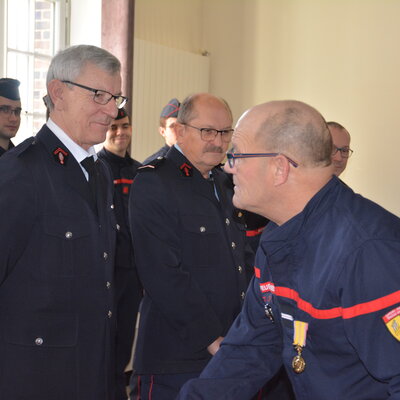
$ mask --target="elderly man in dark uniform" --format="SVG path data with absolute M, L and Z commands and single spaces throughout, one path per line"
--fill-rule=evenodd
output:
M 219 166 L 224 157 L 232 135 L 232 115 L 229 107 L 225 101 L 209 94 L 197 94 L 188 98 L 182 103 L 177 122 L 177 144 L 171 148 L 167 156 L 139 169 L 130 198 L 130 222 L 138 271 L 144 288 L 134 366 L 139 376 L 142 398 L 158 400 L 174 399 L 183 383 L 189 378 L 197 376 L 215 353 L 242 305 L 252 270 L 246 270 L 244 244 L 244 228 L 240 215 L 231 204 L 232 192 L 232 183 Z
M 168 104 L 161 110 L 159 132 L 163 137 L 165 141 L 165 145 L 156 152 L 147 158 L 143 161 L 143 165 L 144 165 L 159 157 L 164 157 L 170 149 L 176 142 L 176 138 L 175 125 L 179 110 L 180 106 L 180 103 L 175 97 L 168 102 Z
M 11 140 L 16 134 L 19 128 L 21 120 L 20 113 L 21 115 L 21 104 L 19 92 L 19 87 L 20 83 L 18 80 L 9 78 L 1 78 L 0 81 L 0 156 L 10 149 L 14 146 Z
M 136 317 L 142 295 L 142 289 L 135 266 L 133 250 L 128 224 L 128 201 L 130 190 L 138 167 L 142 165 L 137 161 L 131 158 L 127 151 L 131 142 L 132 132 L 132 127 L 127 111 L 123 108 L 118 111 L 118 115 L 112 122 L 107 132 L 106 138 L 103 149 L 98 153 L 99 158 L 105 161 L 110 167 L 113 175 L 115 212 L 118 225 L 115 265 L 116 318 L 117 322 L 116 351 L 117 400 L 127 400 L 126 387 L 129 383 L 125 377 L 125 370 L 130 360 L 136 321 Z
M 0 388 L 1 398 L 8 399 L 107 400 L 114 399 L 114 360 L 113 351 L 115 324 L 113 299 L 114 273 L 113 265 L 116 227 L 110 174 L 103 162 L 98 160 L 93 145 L 104 141 L 107 129 L 126 100 L 121 94 L 120 62 L 108 52 L 95 46 L 82 45 L 68 48 L 58 53 L 51 62 L 47 76 L 47 87 L 49 98 L 50 118 L 36 136 L 26 140 L 0 158 L 0 241 L 2 248 L 0 255 Z

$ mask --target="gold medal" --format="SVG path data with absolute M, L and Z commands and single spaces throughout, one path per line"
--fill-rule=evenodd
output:
M 305 371 L 306 363 L 302 355 L 303 348 L 305 347 L 308 327 L 308 323 L 300 321 L 294 320 L 294 337 L 293 344 L 296 351 L 297 351 L 297 355 L 293 357 L 292 363 L 292 367 L 295 373 L 299 374 Z
M 298 351 L 298 354 L 293 358 L 292 363 L 292 367 L 295 373 L 299 374 L 303 372 L 305 370 L 306 364 L 305 360 L 304 359 L 301 354 L 302 349 L 300 346 L 296 346 L 296 350 Z

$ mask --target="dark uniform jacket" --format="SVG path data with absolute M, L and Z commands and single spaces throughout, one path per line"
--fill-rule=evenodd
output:
M 312 198 L 303 211 L 281 226 L 270 222 L 263 234 L 257 254 L 255 277 L 249 288 L 243 310 L 229 332 L 219 351 L 198 379 L 190 382 L 183 388 L 179 399 L 195 399 L 244 400 L 250 398 L 254 391 L 283 364 L 288 372 L 297 399 L 302 400 L 396 400 L 400 399 L 400 219 L 372 202 L 358 195 L 334 178 Z M 304 370 L 295 372 L 292 363 L 298 352 L 294 349 L 295 324 L 298 328 L 296 337 L 303 346 L 300 353 L 306 364 Z
M 101 195 L 100 205 L 98 214 L 86 179 L 79 165 L 69 151 L 45 125 L 35 138 L 30 138 L 12 150 L 8 151 L 0 160 L 0 340 L 0 395 L 1 399 L 24 400 L 109 400 L 114 398 L 112 340 L 114 333 L 113 298 L 113 267 L 115 239 L 115 219 L 113 211 L 110 176 L 107 167 L 99 160 Z
M 227 175 L 217 167 L 211 170 L 219 202 L 216 197 L 213 183 L 204 178 L 174 146 L 165 159 L 159 160 L 152 165 L 143 168 L 135 180 L 130 201 L 130 220 L 138 271 L 144 287 L 145 293 L 141 308 L 141 316 L 134 365 L 135 370 L 140 374 L 146 374 L 200 372 L 211 357 L 206 347 L 220 336 L 225 336 L 231 324 L 241 308 L 251 271 L 246 270 L 244 258 L 244 227 L 231 203 L 232 187 Z
M 132 184 L 136 175 L 137 168 L 142 165 L 128 155 L 121 157 L 103 148 L 98 154 L 99 158 L 105 161 L 110 167 L 112 172 L 114 188 L 114 197 L 115 213 L 118 225 L 116 246 L 115 269 L 115 285 L 117 316 L 116 359 L 117 387 L 117 399 L 126 400 L 126 381 L 124 372 L 127 364 L 130 360 L 136 321 L 136 317 L 142 295 L 142 287 L 137 274 L 134 258 L 132 242 L 128 224 L 128 201 Z
M 14 146 L 12 142 L 10 140 L 9 146 L 7 150 L 0 146 L 0 157 L 8 150 L 12 149 Z
M 145 159 L 142 164 L 145 165 L 158 158 L 159 157 L 165 157 L 168 152 L 171 148 L 171 147 L 166 144 L 162 147 L 156 152 Z

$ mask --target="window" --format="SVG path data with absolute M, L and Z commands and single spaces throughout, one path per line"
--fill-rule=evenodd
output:
M 4 39 L 5 57 L 3 76 L 21 80 L 20 92 L 23 111 L 21 121 L 21 126 L 14 141 L 15 145 L 39 130 L 45 121 L 46 111 L 42 98 L 46 93 L 46 74 L 53 55 L 61 48 L 66 46 L 67 32 L 68 0 L 4 0 L 5 35 Z

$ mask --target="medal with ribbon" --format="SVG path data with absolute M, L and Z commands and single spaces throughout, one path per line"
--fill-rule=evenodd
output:
M 297 355 L 293 358 L 292 363 L 292 367 L 295 373 L 299 374 L 305 371 L 306 363 L 302 355 L 303 348 L 305 347 L 308 327 L 308 323 L 296 320 L 294 322 L 294 334 L 293 345 L 296 351 L 297 351 Z

